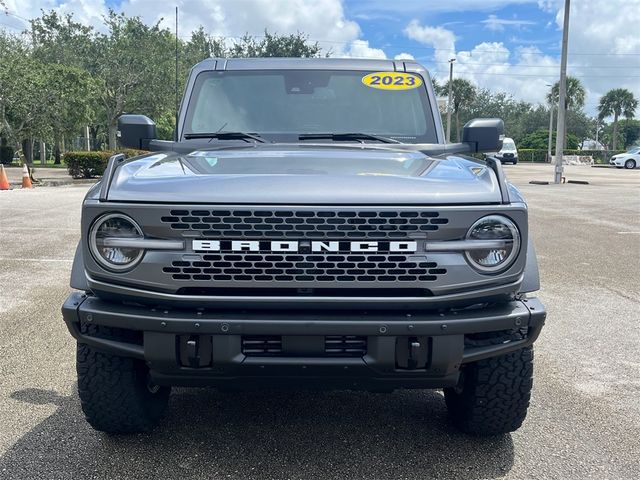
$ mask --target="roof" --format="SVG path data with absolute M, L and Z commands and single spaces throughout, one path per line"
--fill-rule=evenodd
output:
M 197 65 L 198 70 L 257 70 L 280 69 L 357 70 L 403 71 L 408 70 L 413 71 L 425 69 L 414 61 L 346 58 L 270 58 L 211 58 L 204 60 Z

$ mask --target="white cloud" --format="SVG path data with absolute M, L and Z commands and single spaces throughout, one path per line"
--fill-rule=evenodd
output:
M 600 96 L 613 88 L 626 88 L 633 92 L 636 98 L 640 98 L 640 35 L 637 27 L 640 23 L 640 5 L 638 1 L 618 0 L 591 0 L 587 2 L 574 2 L 571 6 L 570 18 L 568 74 L 578 76 L 587 88 L 587 110 L 595 112 Z M 563 20 L 563 8 L 558 8 L 556 19 L 557 28 L 561 28 Z M 640 108 L 635 114 L 640 117 Z
M 595 116 L 599 98 L 610 89 L 622 87 L 630 90 L 640 99 L 640 36 L 632 26 L 640 24 L 640 10 L 637 3 L 620 0 L 591 0 L 587 2 L 576 2 L 572 4 L 570 17 L 568 74 L 578 77 L 587 90 L 586 113 Z M 544 102 L 548 84 L 556 82 L 559 77 L 559 54 L 545 54 L 533 43 L 520 38 L 522 44 L 514 48 L 508 48 L 501 42 L 483 42 L 467 51 L 456 51 L 456 36 L 454 32 L 441 26 L 423 25 L 413 19 L 404 30 L 406 36 L 420 43 L 434 48 L 434 64 L 428 65 L 438 78 L 445 78 L 448 74 L 447 60 L 453 56 L 457 59 L 454 69 L 455 75 L 471 80 L 478 86 L 496 91 L 504 91 L 518 98 L 535 103 Z M 555 27 L 561 31 L 563 18 L 562 2 L 550 0 L 540 2 L 540 9 L 556 11 Z M 496 17 L 495 24 L 515 25 Z M 640 117 L 640 109 L 635 113 Z
M 403 52 L 396 55 L 395 55 L 394 59 L 397 60 L 413 60 L 415 59 L 414 56 L 408 53 L 404 52 Z
M 526 20 L 512 19 L 508 19 L 500 18 L 494 14 L 490 14 L 487 19 L 481 21 L 480 23 L 484 24 L 487 29 L 494 31 L 505 31 L 505 26 L 519 28 L 523 26 L 528 26 L 535 25 L 537 22 Z
M 386 59 L 387 57 L 384 51 L 380 49 L 370 47 L 368 41 L 364 40 L 354 40 L 351 44 L 349 50 L 342 55 L 338 55 L 340 56 L 357 58 L 380 59 Z
M 548 88 L 545 84 L 550 80 L 544 74 L 555 73 L 557 64 L 557 60 L 542 53 L 537 47 L 531 46 L 518 48 L 513 52 L 501 42 L 483 42 L 466 51 L 456 51 L 456 35 L 451 31 L 440 26 L 425 26 L 413 19 L 404 30 L 405 35 L 419 42 L 434 48 L 435 67 L 431 69 L 436 77 L 446 79 L 448 75 L 448 60 L 455 57 L 454 73 L 456 77 L 466 78 L 478 86 L 495 91 L 504 91 L 518 98 L 535 103 L 543 101 Z
M 331 50 L 338 54 L 346 50 L 345 46 L 360 37 L 361 31 L 357 23 L 346 18 L 341 0 L 319 0 L 311 2 L 303 0 L 280 1 L 268 0 L 244 0 L 240 2 L 231 0 L 123 0 L 119 8 L 128 14 L 141 16 L 146 22 L 154 22 L 164 18 L 162 25 L 172 29 L 174 20 L 174 11 L 176 2 L 180 10 L 180 27 L 183 33 L 190 32 L 202 24 L 211 34 L 229 37 L 239 37 L 246 33 L 254 35 L 262 35 L 266 29 L 273 33 L 286 34 L 303 32 L 314 40 L 318 40 L 324 50 Z
M 61 2 L 57 7 L 56 10 L 61 13 L 68 14 L 73 14 L 75 20 L 82 23 L 90 25 L 102 26 L 102 19 L 107 14 L 108 10 L 106 6 L 102 1 L 84 0 L 69 0 Z
M 455 44 L 456 36 L 452 31 L 440 26 L 433 27 L 421 25 L 418 20 L 413 19 L 406 27 L 403 32 L 407 37 L 425 45 L 432 46 L 435 50 L 436 59 L 440 61 L 449 59 L 455 52 Z

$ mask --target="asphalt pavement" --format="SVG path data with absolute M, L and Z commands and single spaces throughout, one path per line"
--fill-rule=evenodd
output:
M 80 205 L 88 186 L 46 187 L 0 192 L 0 479 L 193 478 L 452 479 L 637 479 L 640 473 L 640 171 L 568 167 L 567 179 L 590 181 L 589 185 L 530 185 L 529 180 L 552 180 L 552 166 L 522 164 L 505 167 L 508 177 L 522 189 L 530 204 L 531 229 L 538 252 L 542 277 L 541 298 L 548 310 L 547 324 L 536 345 L 535 382 L 530 414 L 519 431 L 493 439 L 479 439 L 456 432 L 448 423 L 442 394 L 434 391 L 403 391 L 390 394 L 277 392 L 223 393 L 205 389 L 174 389 L 166 419 L 152 434 L 112 437 L 93 431 L 84 421 L 76 393 L 75 344 L 61 320 L 60 307 L 69 290 L 68 279 L 79 227 Z

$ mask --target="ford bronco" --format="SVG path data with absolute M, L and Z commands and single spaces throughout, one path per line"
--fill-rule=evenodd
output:
M 78 395 L 87 420 L 95 429 L 112 433 L 145 432 L 155 426 L 166 408 L 172 386 L 213 386 L 222 390 L 279 386 L 284 387 L 384 391 L 402 388 L 441 388 L 453 425 L 470 434 L 494 435 L 517 430 L 526 416 L 532 385 L 533 345 L 545 321 L 545 309 L 531 293 L 539 289 L 537 262 L 528 230 L 527 206 L 520 192 L 505 178 L 500 162 L 490 156 L 482 160 L 464 155 L 501 150 L 504 123 L 498 119 L 475 119 L 464 126 L 461 143 L 446 143 L 429 72 L 415 61 L 336 59 L 207 59 L 191 69 L 172 141 L 156 139 L 156 125 L 143 115 L 123 115 L 119 120 L 120 145 L 151 152 L 131 159 L 117 154 L 110 159 L 101 181 L 89 190 L 82 208 L 81 236 L 71 274 L 72 292 L 62 307 L 65 323 L 77 342 Z

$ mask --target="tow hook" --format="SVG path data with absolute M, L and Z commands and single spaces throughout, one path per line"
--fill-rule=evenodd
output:
M 396 340 L 396 368 L 410 370 L 423 369 L 427 368 L 429 348 L 429 337 L 420 337 L 412 336 L 410 337 L 398 337 Z

